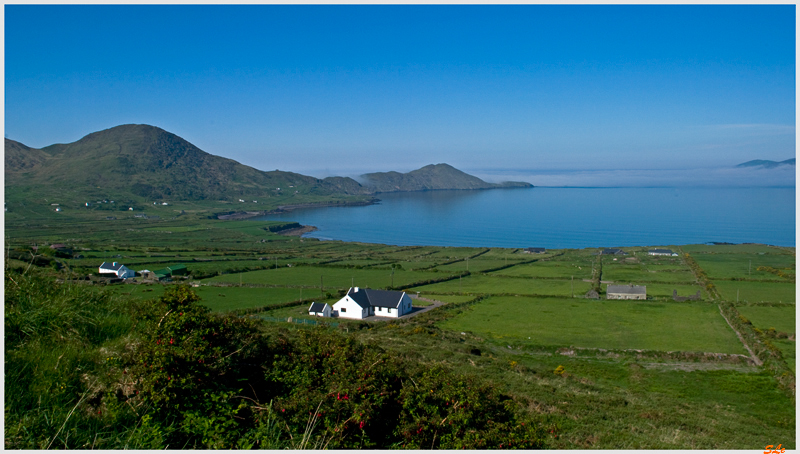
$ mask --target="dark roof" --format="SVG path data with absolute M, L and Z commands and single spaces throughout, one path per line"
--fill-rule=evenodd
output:
M 622 285 L 608 285 L 606 293 L 638 294 L 646 294 L 646 286 Z
M 616 254 L 626 254 L 625 252 L 618 248 L 607 248 L 609 249 L 604 249 L 602 252 L 603 255 Z
M 360 289 L 356 293 L 355 288 L 350 288 L 347 294 L 350 298 L 354 300 L 357 304 L 363 308 L 369 308 L 370 304 L 369 299 L 367 295 L 366 289 Z
M 308 311 L 311 312 L 323 312 L 326 305 L 328 304 L 324 303 L 313 302 L 310 307 Z
M 105 269 L 115 270 L 116 271 L 120 269 L 123 265 L 117 262 L 107 263 L 109 262 L 103 262 L 100 266 L 100 268 Z
M 671 254 L 674 252 L 668 249 L 653 249 L 648 251 L 650 253 L 654 253 Z
M 537 247 L 530 247 L 525 249 L 526 251 L 535 252 L 543 252 L 547 249 L 543 248 Z
M 360 289 L 357 293 L 353 287 L 348 292 L 348 296 L 363 308 L 374 307 L 390 307 L 395 308 L 399 307 L 400 302 L 404 293 L 399 291 L 393 291 L 366 289 Z

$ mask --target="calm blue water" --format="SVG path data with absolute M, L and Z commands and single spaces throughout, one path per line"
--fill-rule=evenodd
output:
M 399 245 L 415 245 L 570 248 L 696 244 L 709 242 L 758 243 L 786 246 L 795 246 L 795 188 L 543 188 L 531 189 L 468 191 L 438 191 L 379 195 L 381 202 L 376 205 L 357 207 L 337 207 L 296 210 L 282 215 L 271 215 L 259 219 L 295 221 L 319 228 L 307 237 Z

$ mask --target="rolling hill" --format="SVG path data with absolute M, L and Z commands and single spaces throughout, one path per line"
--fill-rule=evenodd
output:
M 229 159 L 209 154 L 176 135 L 150 125 L 123 125 L 87 135 L 74 143 L 53 145 L 40 149 L 34 149 L 6 138 L 6 188 L 30 187 L 45 193 L 59 193 L 65 191 L 79 195 L 117 197 L 133 196 L 150 200 L 234 200 L 238 198 L 254 198 L 284 192 L 319 195 L 344 194 L 349 195 L 368 194 L 372 192 L 351 178 L 331 178 L 323 180 L 291 172 L 277 171 L 261 171 Z
M 759 160 L 752 160 L 735 166 L 739 168 L 746 167 L 751 167 L 774 168 L 787 165 L 794 166 L 797 159 L 794 158 L 783 161 Z
M 465 173 L 447 164 L 432 164 L 407 173 L 391 172 L 382 172 L 370 173 L 362 175 L 365 180 L 365 186 L 374 189 L 376 193 L 456 189 L 463 190 L 507 188 L 529 188 L 534 186 L 528 183 L 520 182 L 488 183 L 474 176 Z

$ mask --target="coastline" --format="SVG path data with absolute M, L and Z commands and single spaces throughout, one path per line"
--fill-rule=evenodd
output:
M 241 211 L 223 214 L 215 214 L 216 219 L 221 220 L 242 220 L 262 216 L 290 212 L 296 209 L 307 208 L 338 207 L 366 206 L 375 204 L 381 200 L 373 197 L 370 201 L 350 202 L 342 202 L 338 201 L 334 202 L 306 203 L 285 205 L 281 205 L 276 208 L 271 210 L 253 211 Z

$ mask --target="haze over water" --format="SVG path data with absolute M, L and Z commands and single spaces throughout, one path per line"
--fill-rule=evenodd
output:
M 398 245 L 439 245 L 443 246 L 580 248 L 595 247 L 676 245 L 713 242 L 760 243 L 782 246 L 795 246 L 795 188 L 537 188 L 530 189 L 469 191 L 438 191 L 380 194 L 381 204 L 367 206 L 303 209 L 259 219 L 295 221 L 320 229 L 307 235 L 314 238 Z

